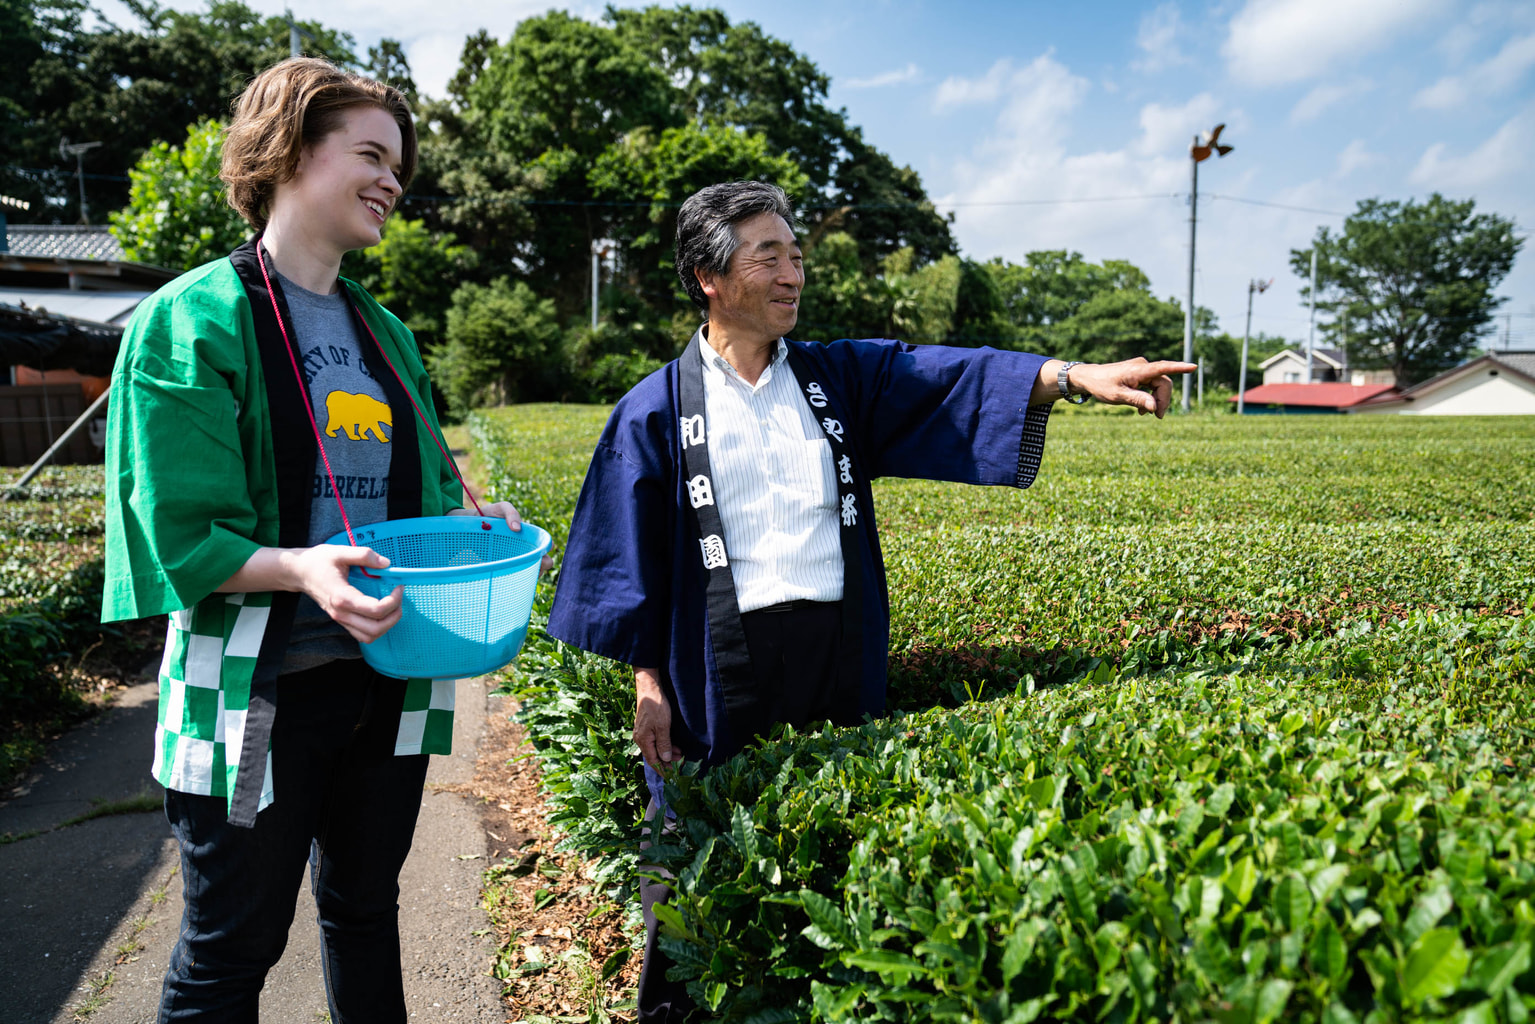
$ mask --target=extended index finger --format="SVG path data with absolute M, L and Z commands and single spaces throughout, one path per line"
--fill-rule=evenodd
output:
M 1144 381 L 1149 382 L 1159 376 L 1167 376 L 1195 372 L 1198 368 L 1198 364 L 1180 361 L 1162 360 L 1134 367 L 1132 371 Z

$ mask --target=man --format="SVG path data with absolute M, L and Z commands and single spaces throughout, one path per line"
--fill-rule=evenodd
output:
M 1037 472 L 1051 403 L 1069 393 L 1164 415 L 1173 392 L 1169 374 L 1193 371 L 1193 364 L 1136 360 L 1096 366 L 998 350 L 915 346 L 890 341 L 788 342 L 805 278 L 789 205 L 781 189 L 754 181 L 708 186 L 688 199 L 678 213 L 676 271 L 706 320 L 679 359 L 645 379 L 618 403 L 599 441 L 574 516 L 548 632 L 562 641 L 633 666 L 637 695 L 634 737 L 643 755 L 654 808 L 663 806 L 662 769 L 686 759 L 719 765 L 777 722 L 853 724 L 884 709 L 889 621 L 887 591 L 869 483 L 882 475 L 1028 487 Z M 647 940 L 639 993 L 640 1022 L 681 1020 L 691 1008 L 683 985 L 667 981 L 651 906 L 667 891 L 660 883 L 643 887 Z

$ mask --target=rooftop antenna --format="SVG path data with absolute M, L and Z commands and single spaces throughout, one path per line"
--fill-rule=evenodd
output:
M 302 56 L 301 37 L 310 41 L 315 41 L 314 35 L 300 26 L 294 19 L 290 8 L 285 8 L 284 17 L 289 29 L 289 36 L 290 58 Z
M 80 223 L 86 225 L 90 223 L 89 219 L 87 201 L 83 181 L 83 155 L 90 150 L 102 146 L 102 142 L 97 141 L 75 144 L 70 144 L 66 137 L 61 137 L 59 148 L 61 158 L 66 160 L 73 154 L 77 165 L 77 179 L 79 187 L 80 201 Z

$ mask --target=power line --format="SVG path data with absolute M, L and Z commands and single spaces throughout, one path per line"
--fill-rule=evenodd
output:
M 1207 198 L 1218 200 L 1223 200 L 1259 206 L 1340 217 L 1347 217 L 1353 215 L 1345 212 L 1278 203 L 1267 201 L 1210 193 Z

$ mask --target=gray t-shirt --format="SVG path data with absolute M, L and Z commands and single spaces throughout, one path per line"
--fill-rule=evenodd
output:
M 291 319 L 289 327 L 311 397 L 315 418 L 342 503 L 353 528 L 386 520 L 391 453 L 392 413 L 382 386 L 371 375 L 362 356 L 360 329 L 344 291 L 329 295 L 311 292 L 278 275 Z M 300 596 L 290 643 L 281 673 L 300 671 L 338 659 L 362 657 L 358 643 L 305 595 Z M 314 467 L 309 545 L 322 544 L 344 529 L 343 522 L 324 462 L 317 453 Z

